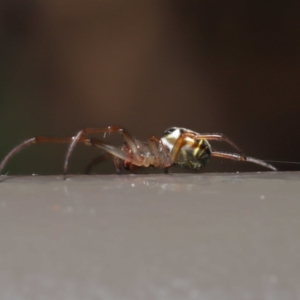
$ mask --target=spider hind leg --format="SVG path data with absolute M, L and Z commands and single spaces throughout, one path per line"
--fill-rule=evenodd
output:
M 273 171 L 277 171 L 277 170 L 274 166 L 263 161 L 259 159 L 247 156 L 245 156 L 245 157 L 238 154 L 221 152 L 213 151 L 211 152 L 211 156 L 223 158 L 238 161 L 247 161 L 264 167 Z

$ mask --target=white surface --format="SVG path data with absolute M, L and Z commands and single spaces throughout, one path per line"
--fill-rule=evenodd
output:
M 65 181 L 56 176 L 9 177 L 0 183 L 0 299 L 199 299 L 239 300 L 244 299 L 300 299 L 300 173 L 284 173 L 268 172 L 241 174 L 120 175 L 98 176 L 72 176 Z

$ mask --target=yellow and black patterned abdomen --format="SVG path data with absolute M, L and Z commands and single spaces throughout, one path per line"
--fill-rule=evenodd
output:
M 174 163 L 179 166 L 197 170 L 204 166 L 208 161 L 210 157 L 211 153 L 211 148 L 209 144 L 206 140 L 202 139 L 187 139 L 187 144 L 182 147 L 179 152 L 176 160 Z

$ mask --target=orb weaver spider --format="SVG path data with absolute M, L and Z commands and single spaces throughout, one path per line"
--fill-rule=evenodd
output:
M 150 136 L 146 142 L 141 141 L 133 137 L 123 128 L 119 126 L 111 126 L 104 128 L 86 128 L 79 131 L 76 136 L 63 138 L 55 137 L 33 137 L 23 142 L 11 150 L 2 161 L 0 165 L 0 173 L 11 157 L 28 145 L 40 143 L 70 143 L 64 162 L 63 173 L 66 176 L 70 157 L 77 143 L 82 143 L 89 146 L 95 146 L 105 151 L 108 155 L 113 157 L 115 168 L 119 173 L 122 167 L 129 170 L 135 167 L 158 167 L 168 169 L 171 165 L 176 165 L 187 168 L 197 170 L 201 169 L 208 161 L 210 157 L 218 157 L 238 161 L 247 161 L 264 167 L 273 171 L 277 171 L 275 167 L 261 160 L 252 157 L 246 156 L 242 150 L 223 134 L 201 134 L 185 128 L 177 127 L 172 127 L 166 130 L 161 138 Z M 118 147 L 108 144 L 97 138 L 88 137 L 89 134 L 104 134 L 114 133 L 118 133 L 122 135 L 124 139 L 124 146 Z M 208 141 L 210 140 L 221 141 L 225 142 L 235 148 L 238 153 L 230 153 L 214 151 Z

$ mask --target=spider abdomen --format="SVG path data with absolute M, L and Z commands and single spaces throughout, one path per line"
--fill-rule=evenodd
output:
M 187 141 L 187 144 L 181 148 L 179 152 L 176 161 L 173 163 L 182 167 L 186 167 L 191 169 L 195 169 L 197 170 L 203 167 L 208 161 L 210 157 L 211 153 L 211 148 L 209 144 L 206 140 L 202 139 L 194 139 L 196 140 Z

